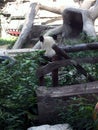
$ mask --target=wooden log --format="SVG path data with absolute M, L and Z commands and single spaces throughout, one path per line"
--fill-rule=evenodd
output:
M 60 48 L 67 52 L 76 52 L 83 51 L 94 50 L 98 50 L 98 42 L 94 43 L 83 43 L 75 45 L 66 45 L 60 46 Z M 14 49 L 12 50 L 8 50 L 8 52 L 13 52 L 20 53 L 18 52 L 22 53 L 20 52 L 25 52 L 37 50 L 38 49 Z
M 60 48 L 67 52 L 67 53 L 74 52 L 84 51 L 93 50 L 98 50 L 98 42 L 94 43 L 82 43 L 78 45 L 79 44 L 75 45 L 67 45 L 61 46 L 58 48 Z M 16 54 L 14 55 L 18 54 L 32 52 L 37 50 L 39 49 L 35 49 L 27 48 L 25 49 L 10 49 L 12 50 L 6 49 L 8 50 L 3 49 L 0 51 L 6 52 L 10 55 L 12 55 Z M 36 36 L 36 34 L 33 35 Z
M 37 94 L 41 97 L 47 96 L 48 97 L 61 97 L 65 96 L 63 97 L 72 96 L 78 95 L 89 94 L 98 93 L 98 81 L 93 81 L 95 82 L 90 82 L 81 84 L 71 85 L 67 85 L 62 87 L 58 86 L 60 87 L 51 87 L 47 88 L 43 86 L 44 87 L 39 87 L 37 90 Z
M 68 105 L 66 101 L 67 101 L 68 97 L 77 96 L 81 96 L 79 95 L 85 96 L 83 95 L 91 94 L 89 95 L 96 93 L 94 94 L 98 94 L 98 81 L 94 81 L 96 82 L 92 82 L 81 84 L 71 85 L 67 85 L 62 87 L 58 86 L 60 87 L 49 87 L 47 88 L 46 86 L 40 87 L 37 88 L 36 92 L 38 104 L 38 108 L 39 118 L 40 122 L 44 124 L 49 123 L 53 123 L 54 120 L 59 119 L 58 115 L 61 111 L 61 108 L 65 108 L 65 112 L 66 110 L 66 106 Z
M 34 3 L 30 4 L 30 6 L 27 17 L 26 18 L 25 23 L 23 27 L 22 31 L 19 37 L 18 38 L 18 39 L 15 44 L 14 43 L 13 49 L 17 49 L 22 47 L 25 42 L 27 41 L 28 37 L 30 34 L 31 31 L 32 33 L 33 23 L 34 19 L 36 14 L 39 9 L 39 7 L 37 3 Z
M 67 45 L 61 46 L 59 47 L 68 53 L 73 52 L 85 51 L 92 50 L 98 50 L 98 42 L 94 43 L 82 43 L 78 45 L 79 44 L 75 45 Z M 12 50 L 9 49 L 5 50 L 7 49 L 3 49 L 0 51 L 6 52 L 10 55 L 17 55 L 18 54 L 32 52 L 37 50 L 39 49 L 35 49 L 28 48 L 24 49 L 10 49 Z M 36 36 L 36 34 L 33 35 Z
M 63 10 L 64 10 L 64 8 L 60 8 L 52 7 L 40 4 L 40 9 L 46 10 L 54 13 L 59 14 L 61 15 Z
M 4 49 L 1 49 L 0 51 L 6 54 L 6 53 L 10 56 L 16 56 L 18 54 L 29 53 L 34 51 L 38 51 L 38 49 L 14 49 L 10 50 L 6 49 L 8 50 Z
M 76 68 L 78 72 L 82 74 L 90 81 L 94 81 L 95 80 L 91 75 L 87 73 L 85 69 L 79 64 L 76 64 L 78 63 L 74 60 L 72 63 L 75 68 Z M 70 59 L 72 58 L 68 56 L 66 52 L 61 49 L 56 45 L 53 45 L 52 49 L 53 48 L 54 49 L 58 56 L 62 56 L 66 59 Z
M 62 45 L 64 46 L 60 45 L 59 48 L 60 48 L 67 52 L 77 52 L 81 51 L 94 50 L 98 50 L 98 42 L 95 42 L 91 43 L 84 43 L 73 45 Z M 48 33 L 47 34 L 48 36 Z M 36 46 L 36 45 L 35 44 L 35 46 Z M 35 48 L 34 47 L 34 49 L 35 49 Z M 38 49 L 38 48 L 37 47 L 37 49 Z
M 90 58 L 92 57 L 88 57 L 86 58 L 77 58 L 76 60 L 76 58 L 72 60 L 68 59 L 69 60 L 63 60 L 59 61 L 51 62 L 44 66 L 39 68 L 36 73 L 38 77 L 41 77 L 43 75 L 48 74 L 48 73 L 53 71 L 55 69 L 69 65 L 73 65 L 73 62 L 76 61 L 77 63 L 78 65 L 78 63 L 82 64 L 89 63 L 93 64 L 98 63 L 98 57 L 94 57 Z
M 59 48 L 66 50 L 64 51 L 68 52 L 76 52 L 90 50 L 98 50 L 98 42 L 93 42 L 95 43 L 84 43 L 73 45 L 66 45 Z

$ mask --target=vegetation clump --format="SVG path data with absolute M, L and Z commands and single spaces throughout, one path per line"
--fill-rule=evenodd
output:
M 15 43 L 16 39 L 16 38 L 11 39 L 13 38 L 5 39 L 0 38 L 0 46 L 3 45 L 10 45 L 11 46 Z
M 97 101 L 98 100 L 97 95 L 93 94 L 91 95 L 87 95 L 83 97 L 84 96 L 72 97 L 68 100 L 67 99 L 67 104 L 69 104 L 65 107 L 61 108 L 59 115 L 60 118 L 61 116 L 61 123 L 62 123 L 66 122 L 70 124 L 73 129 L 74 130 L 97 130 L 98 128 L 98 118 L 96 118 L 96 120 L 93 119 L 94 115 L 94 108 Z M 98 117 L 98 116 L 96 113 L 97 117 Z
M 36 70 L 38 67 L 40 63 L 42 60 L 41 56 L 42 54 L 41 50 L 40 52 L 35 51 L 37 52 L 26 54 L 25 54 L 15 57 L 17 61 L 16 64 L 9 68 L 6 66 L 6 62 L 5 61 L 0 64 L 0 104 L 0 128 L 2 128 L 2 130 L 25 130 L 28 126 L 28 122 L 32 124 L 33 125 L 35 119 L 37 114 L 36 102 L 35 89 L 37 87 L 38 83 L 38 81 L 35 74 L 36 74 Z

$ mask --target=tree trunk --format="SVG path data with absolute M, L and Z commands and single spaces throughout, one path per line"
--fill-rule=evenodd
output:
M 90 12 L 88 10 L 80 9 L 72 8 L 68 8 L 64 10 L 63 13 L 63 35 L 61 35 L 65 38 L 70 38 L 79 36 L 82 32 L 86 33 L 87 35 L 88 36 L 89 36 L 94 39 L 96 38 L 96 35 L 94 26 L 94 22 L 91 16 L 90 17 Z
M 28 14 L 26 18 L 26 20 L 21 33 L 18 39 L 13 47 L 13 49 L 17 49 L 22 47 L 24 43 L 28 40 L 28 36 L 29 36 L 32 30 L 33 26 L 33 22 L 36 14 L 39 9 L 39 5 L 36 3 L 31 3 L 30 6 L 29 10 L 27 14 Z
M 88 11 L 90 11 L 90 15 L 91 15 L 93 22 L 98 16 L 98 0 L 96 0 L 96 2 L 94 6 Z
M 81 6 L 81 8 L 85 9 L 89 9 L 91 6 L 96 0 L 84 0 Z

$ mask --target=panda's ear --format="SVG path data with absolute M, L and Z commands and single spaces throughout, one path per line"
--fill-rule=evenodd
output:
M 52 36 L 54 40 L 57 40 L 57 35 L 55 34 Z
M 44 42 L 44 37 L 42 36 L 40 36 L 39 40 L 42 42 Z

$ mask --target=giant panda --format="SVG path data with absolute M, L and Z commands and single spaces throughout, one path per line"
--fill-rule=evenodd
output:
M 44 50 L 45 50 L 45 54 L 44 55 L 49 58 L 53 57 L 56 53 L 55 52 L 52 48 L 53 45 L 56 44 L 57 44 L 57 35 L 52 35 L 54 36 L 40 36 L 39 40 L 40 44 L 40 48 Z

